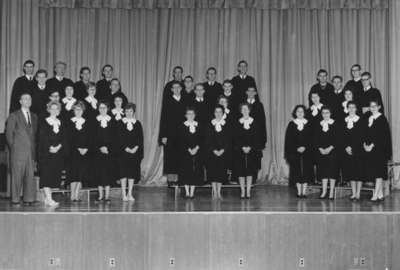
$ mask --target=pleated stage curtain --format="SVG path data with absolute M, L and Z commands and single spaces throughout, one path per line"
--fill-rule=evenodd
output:
M 275 183 L 285 183 L 287 179 L 287 166 L 283 158 L 284 133 L 293 107 L 299 103 L 305 103 L 307 94 L 311 86 L 316 80 L 316 71 L 325 67 L 331 75 L 342 74 L 347 81 L 350 77 L 350 66 L 356 62 L 373 74 L 374 84 L 382 91 L 388 114 L 395 131 L 399 131 L 399 96 L 396 82 L 399 77 L 393 69 L 399 65 L 391 62 L 390 54 L 397 51 L 388 45 L 390 26 L 388 1 L 285 1 L 287 8 L 247 8 L 246 3 L 258 4 L 264 1 L 207 1 L 220 9 L 206 5 L 202 8 L 185 8 L 161 5 L 160 3 L 182 3 L 186 1 L 151 1 L 149 8 L 137 8 L 131 3 L 143 3 L 147 1 L 90 1 L 4 0 L 0 2 L 1 16 L 0 41 L 1 47 L 0 70 L 0 128 L 3 128 L 7 114 L 12 83 L 21 73 L 21 67 L 24 60 L 33 59 L 39 67 L 51 70 L 56 60 L 64 60 L 68 65 L 67 77 L 78 80 L 79 67 L 91 66 L 93 80 L 99 80 L 101 67 L 107 63 L 114 65 L 116 75 L 121 81 L 123 90 L 131 100 L 137 104 L 137 115 L 143 124 L 145 135 L 145 157 L 142 165 L 145 183 L 157 185 L 166 183 L 162 176 L 162 150 L 157 144 L 157 138 L 163 85 L 171 78 L 172 66 L 183 65 L 185 75 L 192 74 L 196 82 L 204 81 L 206 68 L 212 66 L 218 68 L 218 81 L 235 76 L 237 62 L 242 59 L 249 61 L 249 73 L 256 78 L 261 100 L 267 110 L 268 143 L 263 160 L 263 180 Z M 298 8 L 290 4 L 305 3 L 339 3 L 338 8 Z M 394 134 L 394 143 L 395 158 L 399 158 L 399 142 Z M 120 3 L 131 4 L 131 8 L 106 8 L 112 4 L 117 7 Z M 91 3 L 96 6 L 84 7 L 84 3 Z M 346 7 L 357 2 L 361 6 Z M 276 4 L 280 1 L 265 1 Z

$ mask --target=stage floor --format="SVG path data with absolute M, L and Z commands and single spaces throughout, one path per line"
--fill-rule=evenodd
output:
M 38 203 L 32 206 L 14 206 L 5 198 L 0 199 L 0 212 L 211 212 L 217 211 L 230 212 L 400 212 L 400 191 L 394 191 L 384 202 L 378 203 L 370 202 L 371 192 L 364 192 L 360 201 L 354 202 L 350 201 L 347 196 L 333 200 L 322 200 L 318 198 L 319 194 L 314 192 L 305 199 L 298 199 L 295 192 L 287 187 L 281 186 L 260 185 L 253 188 L 252 193 L 252 198 L 243 200 L 239 198 L 240 192 L 239 187 L 235 188 L 223 188 L 223 200 L 211 200 L 211 188 L 198 188 L 196 191 L 196 196 L 193 200 L 182 198 L 182 194 L 175 198 L 173 188 L 161 187 L 136 187 L 134 192 L 135 202 L 121 202 L 118 191 L 114 191 L 110 204 L 100 203 L 95 203 L 96 193 L 92 193 L 90 204 L 85 200 L 78 203 L 71 203 L 67 194 L 56 194 L 55 198 L 61 205 L 57 208 L 53 208 L 45 207 L 42 203 Z

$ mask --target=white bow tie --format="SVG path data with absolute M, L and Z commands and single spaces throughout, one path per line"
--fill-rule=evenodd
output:
M 99 121 L 102 128 L 106 128 L 108 125 L 108 123 L 111 119 L 112 118 L 108 115 L 105 116 L 99 115 L 96 117 L 97 121 Z
M 71 118 L 71 120 L 74 124 L 75 122 L 75 126 L 77 130 L 81 130 L 83 126 L 83 124 L 87 121 L 84 118 L 80 117 L 81 118 L 76 117 L 72 117 L 74 118 Z
M 301 131 L 304 129 L 305 123 L 306 125 L 308 121 L 306 121 L 308 120 L 304 118 L 302 119 L 297 119 L 297 118 L 292 121 L 297 125 L 297 129 L 300 131 Z
M 189 127 L 190 134 L 191 133 L 195 133 L 196 131 L 196 127 L 198 126 L 198 122 L 196 121 L 185 121 L 184 124 L 185 126 Z
M 215 130 L 218 132 L 222 131 L 222 126 L 226 125 L 224 124 L 226 123 L 224 119 L 219 120 L 219 121 L 215 119 L 214 118 L 211 122 L 213 126 L 214 125 L 215 126 Z
M 239 123 L 240 123 L 245 127 L 243 128 L 247 130 L 250 129 L 250 125 L 253 123 L 254 119 L 251 117 L 250 117 L 246 119 L 242 117 L 242 118 L 239 119 Z
M 50 117 L 47 117 L 46 120 L 48 124 L 52 126 L 53 130 L 53 132 L 57 134 L 59 132 L 59 128 L 61 124 L 61 121 L 59 119 Z
M 354 123 L 356 123 L 359 119 L 360 117 L 356 115 L 352 117 L 348 116 L 345 119 L 346 124 L 347 122 L 347 127 L 348 129 L 352 129 L 354 127 Z
M 329 125 L 333 124 L 334 122 L 334 120 L 332 119 L 328 119 L 330 120 L 322 120 L 320 123 L 322 127 L 322 129 L 325 133 L 326 132 L 329 130 Z

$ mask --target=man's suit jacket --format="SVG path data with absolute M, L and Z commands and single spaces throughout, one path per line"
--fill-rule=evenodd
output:
M 31 125 L 28 124 L 24 115 L 21 109 L 10 114 L 6 124 L 6 136 L 7 142 L 10 148 L 12 160 L 19 160 L 24 161 L 28 159 L 35 160 L 36 158 L 36 137 L 38 122 L 38 118 L 34 113 L 30 112 L 31 120 Z

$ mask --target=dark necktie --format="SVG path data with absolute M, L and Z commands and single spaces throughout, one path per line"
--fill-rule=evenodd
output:
M 26 112 L 27 118 L 27 122 L 29 126 L 31 125 L 31 121 L 29 112 Z

